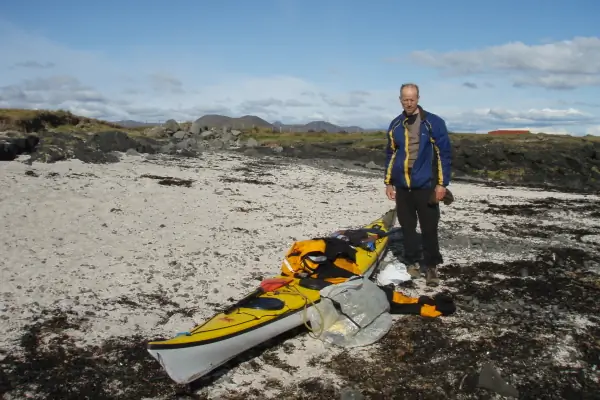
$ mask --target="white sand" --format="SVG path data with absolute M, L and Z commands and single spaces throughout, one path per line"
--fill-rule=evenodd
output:
M 278 272 L 283 254 L 294 240 L 332 232 L 336 229 L 361 225 L 378 217 L 394 205 L 385 198 L 381 177 L 354 177 L 338 172 L 328 172 L 303 165 L 273 166 L 268 172 L 274 176 L 257 175 L 256 179 L 274 181 L 277 185 L 260 185 L 222 182 L 218 179 L 228 176 L 241 177 L 243 173 L 232 170 L 253 160 L 240 155 L 206 154 L 200 159 L 149 161 L 137 156 L 124 156 L 121 163 L 106 165 L 87 165 L 75 160 L 53 164 L 35 164 L 31 167 L 17 161 L 0 164 L 0 208 L 2 219 L 0 238 L 3 254 L 0 260 L 0 348 L 15 348 L 23 326 L 42 309 L 53 308 L 96 313 L 96 318 L 80 332 L 72 331 L 81 343 L 99 343 L 111 336 L 138 333 L 147 337 L 168 336 L 190 328 L 214 312 L 207 302 L 225 304 L 228 298 L 237 297 L 257 284 L 257 277 Z M 284 384 L 303 378 L 326 376 L 327 372 L 306 366 L 310 358 L 330 356 L 340 350 L 325 348 L 319 341 L 303 338 L 288 341 L 296 347 L 290 354 L 279 352 L 281 360 L 301 368 L 293 373 L 267 365 L 259 372 L 254 372 L 247 361 L 228 373 L 206 391 L 215 397 L 234 388 L 264 387 L 268 379 L 278 380 Z M 465 221 L 483 228 L 481 235 L 490 235 L 497 223 L 506 218 L 472 212 L 487 207 L 476 202 L 484 198 L 506 203 L 546 197 L 582 197 L 538 191 L 492 189 L 464 184 L 452 184 L 457 201 L 451 208 L 443 207 L 442 225 Z M 161 294 L 184 307 L 196 308 L 192 319 L 177 313 L 166 321 L 161 321 L 172 307 L 164 307 L 142 296 Z M 141 178 L 142 173 L 196 180 L 191 188 L 159 185 L 155 179 Z M 444 249 L 445 262 L 465 262 L 480 256 L 476 248 L 454 253 Z M 115 303 L 121 297 L 140 302 L 142 310 Z M 39 176 L 25 176 L 27 170 L 34 170 Z

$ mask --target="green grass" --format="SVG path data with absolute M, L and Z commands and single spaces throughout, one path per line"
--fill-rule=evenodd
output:
M 479 177 L 488 178 L 492 180 L 505 181 L 515 181 L 522 180 L 525 174 L 525 170 L 522 168 L 509 168 L 511 169 L 499 170 L 474 170 L 473 173 Z
M 298 133 L 262 131 L 258 132 L 244 131 L 244 137 L 252 137 L 262 144 L 267 145 L 280 145 L 284 146 L 308 144 L 331 143 L 343 143 L 358 148 L 381 148 L 387 144 L 387 137 L 385 131 L 373 132 L 337 133 L 304 132 Z M 483 146 L 497 144 L 520 146 L 521 145 L 531 145 L 543 147 L 550 146 L 557 144 L 580 145 L 586 142 L 600 141 L 600 137 L 590 136 L 581 137 L 566 135 L 541 134 L 501 135 L 495 135 L 468 133 L 451 133 L 451 143 L 474 142 L 476 146 Z
M 90 118 L 78 116 L 68 111 L 60 110 L 42 110 L 20 109 L 0 109 L 0 131 L 5 130 L 13 130 L 25 132 L 30 132 L 45 129 L 51 129 L 52 131 L 64 133 L 75 131 L 89 133 L 105 130 L 121 130 L 130 133 L 142 133 L 147 128 L 125 128 L 118 124 L 106 121 Z
M 278 145 L 287 146 L 307 144 L 330 143 L 346 143 L 352 146 L 359 147 L 368 147 L 385 145 L 387 139 L 384 132 L 342 133 L 296 132 L 292 133 L 286 132 L 281 133 L 273 132 L 264 131 L 260 132 L 244 132 L 244 137 L 251 137 L 255 139 L 260 143 L 266 145 Z
M 96 119 L 78 116 L 63 110 L 0 109 L 0 131 L 7 130 L 15 130 L 25 132 L 31 132 L 47 129 L 56 132 L 70 133 L 75 131 L 83 133 L 92 133 L 105 130 L 121 130 L 133 136 L 144 136 L 149 127 L 126 128 L 115 123 Z M 272 146 L 290 146 L 306 144 L 317 144 L 326 143 L 343 145 L 358 148 L 366 148 L 381 149 L 387 142 L 386 131 L 370 132 L 341 133 L 307 132 L 294 133 L 288 132 L 273 132 L 268 129 L 255 129 L 253 130 L 243 130 L 243 137 L 248 138 L 252 137 L 262 144 Z M 551 146 L 559 143 L 564 144 L 580 145 L 586 142 L 600 142 L 600 137 L 591 135 L 580 137 L 565 135 L 540 134 L 502 135 L 494 135 L 467 133 L 451 133 L 451 142 L 475 141 L 475 146 L 500 143 L 518 146 L 532 144 L 542 147 Z M 181 122 L 182 127 L 192 122 Z

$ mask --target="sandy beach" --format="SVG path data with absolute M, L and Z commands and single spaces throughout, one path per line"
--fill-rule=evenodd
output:
M 340 228 L 355 227 L 377 218 L 394 205 L 385 198 L 381 172 L 321 168 L 294 160 L 206 152 L 199 158 L 123 155 L 120 163 L 95 165 L 75 160 L 30 166 L 18 161 L 0 164 L 0 245 L 3 249 L 0 261 L 0 361 L 4 370 L 1 389 L 5 399 L 29 398 L 168 399 L 176 389 L 144 350 L 144 342 L 155 337 L 166 337 L 188 329 L 257 285 L 262 278 L 278 272 L 283 254 L 294 240 L 326 234 Z M 599 282 L 600 217 L 593 213 L 599 197 L 501 187 L 497 188 L 456 183 L 450 186 L 457 200 L 450 206 L 442 206 L 441 243 L 446 266 L 441 269 L 443 284 L 435 289 L 426 288 L 421 280 L 404 292 L 416 296 L 445 290 L 463 297 L 456 315 L 438 319 L 455 342 L 472 342 L 491 333 L 482 326 L 478 332 L 466 325 L 483 299 L 473 304 L 478 295 L 473 286 L 479 281 L 482 287 L 520 275 L 515 263 L 537 262 L 537 250 L 546 246 L 577 247 L 587 254 L 579 267 L 590 287 Z M 340 364 L 340 357 L 374 363 L 404 325 L 423 324 L 420 316 L 394 316 L 396 324 L 388 340 L 370 347 L 348 351 L 328 347 L 301 332 L 284 339 L 273 346 L 238 361 L 197 391 L 204 398 L 270 398 L 331 398 L 350 386 L 362 391 L 360 383 L 330 366 Z M 560 305 L 564 312 L 559 318 L 573 335 L 556 335 L 550 355 L 538 354 L 551 362 L 548 371 L 565 363 L 585 369 L 586 382 L 599 382 L 592 369 L 592 358 L 581 351 L 575 333 L 592 335 L 600 329 L 594 310 Z M 467 272 L 470 267 L 487 261 L 506 265 L 497 270 Z M 440 383 L 439 388 L 427 388 L 429 397 L 451 390 Z M 525 378 L 513 371 L 507 379 L 519 387 Z M 514 302 L 536 303 L 536 296 L 514 296 Z M 457 391 L 462 374 L 455 371 L 452 390 Z M 381 390 L 393 391 L 394 382 Z M 395 256 L 391 251 L 386 260 L 391 262 Z M 485 272 L 485 280 L 475 274 Z

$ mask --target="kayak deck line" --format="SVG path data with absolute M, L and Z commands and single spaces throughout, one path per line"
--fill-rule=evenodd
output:
M 215 343 L 233 338 L 253 330 L 264 328 L 266 325 L 274 323 L 286 318 L 294 314 L 302 312 L 304 308 L 289 310 L 288 312 L 278 315 L 273 318 L 254 326 L 223 336 L 216 337 L 209 339 L 175 343 L 166 343 L 166 341 L 152 341 L 147 343 L 147 348 L 155 350 L 172 349 L 177 349 L 186 348 L 205 345 Z M 223 328 L 214 328 L 214 329 L 196 333 L 197 334 L 201 333 L 221 330 Z M 318 304 L 322 300 L 318 299 L 312 304 Z M 232 327 L 242 325 L 245 323 L 241 322 L 236 325 L 232 325 Z M 191 332 L 187 336 L 192 336 L 195 334 Z
M 283 333 L 303 325 L 309 330 L 310 337 L 320 337 L 319 332 L 314 332 L 309 322 L 308 313 L 313 307 L 321 302 L 320 290 L 325 286 L 319 286 L 319 282 L 334 285 L 338 283 L 335 279 L 327 283 L 325 278 L 314 278 L 310 276 L 285 276 L 286 271 L 280 271 L 267 281 L 289 280 L 280 287 L 274 284 L 267 290 L 255 290 L 223 310 L 218 312 L 188 332 L 178 334 L 169 339 L 154 340 L 147 343 L 147 350 L 160 364 L 172 380 L 178 383 L 189 383 L 198 379 L 244 352 Z M 375 238 L 370 237 L 369 246 L 356 246 L 355 273 L 359 276 L 370 278 L 383 259 L 388 249 L 389 238 L 396 219 L 396 209 L 391 209 L 378 218 L 358 229 L 377 234 Z M 335 231 L 332 236 L 339 235 L 341 231 Z

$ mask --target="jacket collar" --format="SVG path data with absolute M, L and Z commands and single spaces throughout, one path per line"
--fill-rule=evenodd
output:
M 424 122 L 426 118 L 427 114 L 427 112 L 419 105 L 417 106 L 419 111 L 421 121 Z M 407 118 L 406 112 L 403 110 L 402 112 L 403 120 Z

